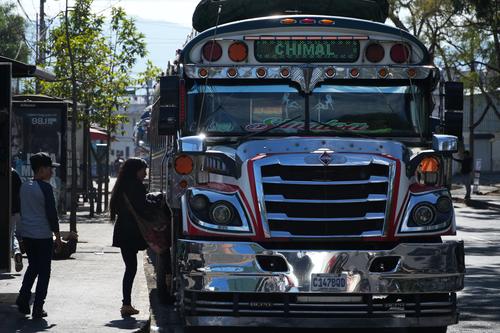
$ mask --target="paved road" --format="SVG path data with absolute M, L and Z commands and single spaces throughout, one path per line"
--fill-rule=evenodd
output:
M 472 204 L 475 208 L 468 207 L 463 204 L 456 204 L 458 233 L 456 238 L 465 240 L 466 250 L 466 262 L 467 272 L 465 282 L 465 289 L 459 293 L 459 309 L 461 314 L 460 318 L 461 322 L 457 325 L 450 327 L 449 332 L 454 333 L 465 333 L 500 332 L 500 204 L 497 197 L 491 197 L 491 201 Z
M 467 206 L 462 202 L 455 203 L 458 231 L 457 236 L 446 238 L 451 239 L 461 239 L 465 240 L 467 271 L 464 290 L 459 293 L 460 324 L 449 327 L 448 333 L 500 333 L 500 206 L 499 197 L 497 196 L 488 201 L 483 197 L 481 202 L 471 202 L 472 206 Z M 385 329 L 341 330 L 324 330 L 314 329 L 315 333 L 337 332 L 348 333 L 403 333 L 407 330 Z M 296 333 L 303 332 L 303 330 L 277 329 L 268 329 L 258 328 L 258 333 Z M 197 329 L 193 332 L 214 333 L 234 333 L 234 328 L 222 329 L 218 328 L 210 329 Z M 177 333 L 184 331 L 178 326 L 161 323 L 159 331 Z M 238 333 L 247 332 L 254 333 L 257 329 L 238 329 Z M 153 311 L 167 311 L 165 308 L 158 310 L 153 307 Z

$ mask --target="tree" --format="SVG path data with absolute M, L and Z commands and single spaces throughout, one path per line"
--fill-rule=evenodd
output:
M 24 18 L 14 13 L 15 5 L 14 3 L 9 2 L 0 4 L 0 55 L 23 62 L 27 62 L 30 54 L 30 51 L 26 43 L 26 39 L 25 35 L 26 31 L 26 23 Z
M 130 73 L 138 57 L 145 57 L 147 53 L 146 51 L 145 36 L 138 31 L 133 19 L 128 18 L 123 8 L 118 7 L 112 8 L 111 21 L 111 37 L 109 41 L 110 56 L 107 59 L 109 69 L 105 86 L 102 91 L 101 108 L 107 111 L 107 120 L 106 127 L 108 136 L 107 138 L 106 171 L 105 192 L 105 210 L 108 206 L 109 184 L 109 174 L 111 134 L 116 131 L 117 122 L 112 120 L 118 117 L 113 117 L 119 110 L 120 106 L 126 106 L 128 103 L 127 93 L 126 89 L 135 82 Z
M 126 88 L 134 83 L 130 72 L 138 57 L 146 56 L 146 49 L 143 35 L 137 31 L 134 21 L 127 16 L 122 8 L 113 8 L 111 17 L 108 23 L 104 16 L 92 13 L 91 8 L 93 0 L 77 0 L 74 5 L 73 10 L 60 20 L 60 24 L 50 31 L 49 40 L 49 62 L 60 81 L 53 83 L 44 83 L 43 91 L 48 94 L 65 98 L 69 98 L 74 94 L 74 99 L 79 103 L 85 104 L 87 112 L 78 114 L 74 108 L 74 118 L 85 124 L 95 123 L 108 130 L 108 139 L 115 131 L 118 123 L 126 121 L 123 115 L 117 114 L 118 108 L 127 106 Z M 76 200 L 72 200 L 72 207 L 76 204 Z M 77 210 L 72 208 L 72 214 Z

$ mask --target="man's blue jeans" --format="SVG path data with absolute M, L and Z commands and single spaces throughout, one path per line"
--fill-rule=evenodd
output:
M 34 308 L 42 308 L 46 297 L 49 283 L 51 268 L 51 263 L 53 248 L 53 242 L 52 238 L 46 239 L 23 238 L 23 243 L 25 247 L 28 259 L 28 267 L 25 273 L 19 297 L 27 301 L 31 298 L 31 291 L 35 280 L 38 276 L 34 305 Z

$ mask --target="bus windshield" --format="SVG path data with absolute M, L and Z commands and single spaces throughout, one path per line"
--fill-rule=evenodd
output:
M 298 135 L 352 133 L 374 136 L 394 136 L 405 137 L 422 136 L 424 128 L 423 94 L 417 86 L 367 86 L 325 85 L 318 87 L 309 95 L 304 95 L 293 87 L 286 85 L 194 85 L 188 93 L 188 121 L 190 133 L 202 132 L 209 136 L 239 136 L 264 131 L 265 135 Z

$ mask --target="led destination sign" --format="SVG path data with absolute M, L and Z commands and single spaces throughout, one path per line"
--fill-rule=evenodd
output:
M 358 40 L 256 40 L 254 43 L 254 50 L 255 58 L 260 62 L 327 62 L 350 63 L 357 61 L 360 53 L 360 44 Z

